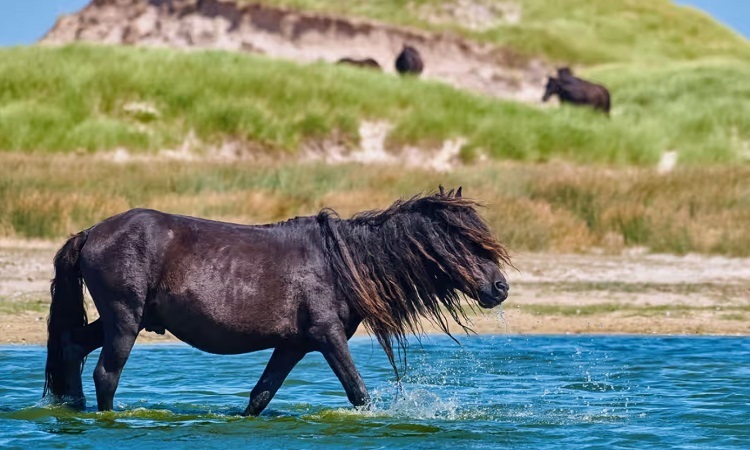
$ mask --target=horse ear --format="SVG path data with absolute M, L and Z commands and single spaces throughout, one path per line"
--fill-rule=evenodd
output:
M 441 185 L 439 185 L 439 192 L 441 196 L 444 196 L 445 195 L 445 191 L 443 186 Z
M 459 186 L 457 190 L 456 189 L 455 197 L 457 198 L 461 198 L 462 196 L 462 186 Z

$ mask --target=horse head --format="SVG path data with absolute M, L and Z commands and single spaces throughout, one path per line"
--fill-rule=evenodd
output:
M 550 76 L 548 79 L 545 89 L 545 92 L 542 98 L 542 102 L 547 102 L 551 96 L 555 94 L 559 94 L 560 90 L 560 83 L 558 79 Z
M 557 70 L 557 74 L 560 79 L 573 77 L 573 75 L 572 70 L 568 67 L 559 67 Z
M 506 278 L 501 270 L 500 263 L 509 263 L 507 254 L 503 246 L 494 239 L 483 221 L 474 208 L 470 200 L 464 201 L 468 207 L 461 213 L 463 224 L 456 228 L 463 230 L 462 234 L 463 246 L 468 250 L 464 257 L 470 261 L 466 266 L 469 274 L 467 282 L 459 284 L 459 288 L 464 294 L 473 299 L 483 308 L 492 308 L 502 303 L 508 296 L 509 286 Z M 460 199 L 460 204 L 464 203 L 462 196 L 462 187 L 446 192 L 443 186 L 439 186 L 439 192 L 436 196 L 448 199 Z M 454 272 L 458 269 L 454 267 Z

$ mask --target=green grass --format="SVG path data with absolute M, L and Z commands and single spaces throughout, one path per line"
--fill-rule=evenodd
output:
M 747 320 L 747 316 L 745 314 L 733 313 L 731 314 L 724 314 L 719 316 L 721 320 L 734 321 L 744 322 Z
M 610 119 L 586 109 L 554 106 L 549 108 L 485 98 L 438 83 L 322 63 L 306 65 L 244 54 L 75 45 L 58 48 L 35 47 L 0 49 L 0 236 L 60 238 L 130 207 L 147 206 L 178 213 L 251 223 L 271 222 L 333 206 L 345 215 L 365 209 L 383 207 L 400 197 L 446 185 L 464 185 L 468 194 L 489 203 L 485 213 L 493 229 L 514 250 L 574 251 L 597 247 L 613 251 L 638 246 L 661 252 L 750 256 L 750 195 L 750 52 L 748 43 L 701 14 L 661 0 L 564 1 L 524 0 L 520 23 L 477 32 L 452 24 L 429 24 L 418 12 L 441 3 L 436 0 L 332 2 L 328 0 L 267 0 L 271 3 L 355 15 L 436 30 L 452 30 L 480 41 L 509 46 L 518 54 L 590 66 L 579 73 L 608 86 L 614 96 Z M 466 138 L 461 156 L 468 165 L 447 175 L 388 167 L 298 165 L 292 157 L 308 145 L 334 142 L 352 148 L 357 146 L 361 121 L 386 121 L 394 126 L 385 143 L 394 151 L 410 144 L 435 149 L 448 138 Z M 111 164 L 95 152 L 123 149 L 148 155 L 164 148 L 177 148 L 190 140 L 200 153 L 215 151 L 227 142 L 283 162 L 183 163 L 156 159 L 140 163 Z M 664 151 L 678 152 L 679 168 L 666 176 L 652 170 Z M 157 114 L 129 112 L 126 107 L 136 102 L 155 107 Z
M 32 300 L 24 299 L 20 300 L 16 299 L 12 299 L 5 297 L 0 297 L 0 314 L 16 314 L 28 311 L 39 312 L 47 312 L 49 309 L 49 301 L 40 299 Z
M 720 297 L 724 298 L 733 297 L 745 297 L 750 291 L 750 285 L 736 284 L 701 283 L 646 283 L 621 281 L 621 282 L 610 281 L 602 282 L 563 282 L 535 282 L 527 284 L 537 289 L 542 289 L 546 292 L 591 292 L 595 291 L 633 294 L 640 293 L 653 293 L 676 294 L 681 296 L 700 294 L 704 296 Z M 516 282 L 513 284 L 522 287 L 528 283 Z
M 724 167 L 679 169 L 668 175 L 659 175 L 650 169 L 604 170 L 600 168 L 550 164 L 485 163 L 480 167 L 464 167 L 448 175 L 393 167 L 350 165 L 334 166 L 276 163 L 266 164 L 250 161 L 223 163 L 206 161 L 192 163 L 158 160 L 120 165 L 87 156 L 0 154 L 0 164 L 5 174 L 0 179 L 0 236 L 53 238 L 58 239 L 132 207 L 151 207 L 171 212 L 246 223 L 268 223 L 299 215 L 313 215 L 324 207 L 332 207 L 345 216 L 367 209 L 384 208 L 398 198 L 436 189 L 439 183 L 448 186 L 463 185 L 465 194 L 486 204 L 482 211 L 494 231 L 514 251 L 577 251 L 596 247 L 615 252 L 627 247 L 645 247 L 657 252 L 682 253 L 692 252 L 750 257 L 750 227 L 737 225 L 750 222 L 750 167 Z M 635 233 L 629 223 L 639 223 Z
M 60 48 L 17 48 L 0 50 L 0 151 L 61 152 L 109 150 L 121 147 L 136 151 L 178 147 L 192 132 L 207 150 L 231 140 L 270 153 L 296 153 L 305 143 L 333 137 L 353 148 L 358 141 L 358 126 L 361 120 L 386 120 L 395 126 L 387 142 L 392 149 L 411 144 L 434 148 L 447 138 L 463 137 L 468 140 L 461 154 L 470 161 L 480 152 L 497 159 L 532 161 L 564 160 L 579 163 L 654 165 L 664 150 L 677 150 L 683 164 L 736 163 L 746 160 L 750 138 L 750 63 L 723 61 L 677 63 L 660 68 L 607 66 L 590 73 L 613 87 L 615 108 L 611 120 L 583 108 L 541 108 L 483 98 L 434 82 L 394 77 L 362 70 L 319 64 L 306 66 L 255 56 L 217 52 L 180 53 L 163 50 L 75 46 Z M 144 102 L 158 109 L 158 116 L 131 114 L 124 107 L 133 102 Z
M 540 315 L 571 316 L 588 316 L 617 313 L 630 317 L 638 316 L 643 317 L 663 316 L 668 313 L 675 317 L 686 317 L 692 313 L 708 311 L 717 312 L 716 307 L 712 306 L 699 307 L 695 306 L 677 305 L 642 306 L 617 303 L 600 303 L 596 304 L 573 306 L 546 304 L 523 305 L 519 304 L 515 308 L 528 313 Z M 719 315 L 724 320 L 740 320 L 750 309 L 746 306 L 734 306 L 730 307 L 722 307 L 721 311 L 732 311 L 732 313 Z
M 692 8 L 677 6 L 670 0 L 611 0 L 601 1 L 579 0 L 512 0 L 508 2 L 519 6 L 521 13 L 519 23 L 499 23 L 486 31 L 471 31 L 458 20 L 430 21 L 428 15 L 440 15 L 441 7 L 452 3 L 444 0 L 353 0 L 344 2 L 335 0 L 264 0 L 264 3 L 293 7 L 298 9 L 336 13 L 351 16 L 356 16 L 436 31 L 452 31 L 479 41 L 507 46 L 523 55 L 541 57 L 549 60 L 582 64 L 592 64 L 612 62 L 641 62 L 662 63 L 666 60 L 682 60 L 706 57 L 735 57 L 750 61 L 750 44 L 740 36 L 720 25 L 707 15 Z M 479 4 L 492 5 L 492 0 L 473 0 Z M 446 6 L 447 11 L 457 7 Z

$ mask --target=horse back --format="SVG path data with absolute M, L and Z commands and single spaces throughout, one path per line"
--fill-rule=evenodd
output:
M 153 210 L 143 209 L 133 209 L 104 220 L 90 229 L 87 241 L 81 252 L 81 266 L 89 289 L 107 288 L 111 290 L 127 290 L 143 295 L 158 279 L 162 262 L 160 258 L 174 235 L 169 226 L 168 215 Z M 116 281 L 125 281 L 121 286 Z
M 312 217 L 268 226 L 251 226 L 220 222 L 141 209 L 136 209 L 108 219 L 92 228 L 85 248 L 87 269 L 84 278 L 101 313 L 102 302 L 118 302 L 118 292 L 132 294 L 143 309 L 141 327 L 150 330 L 168 330 L 180 339 L 200 349 L 214 353 L 241 353 L 267 348 L 298 339 L 318 311 L 337 311 L 341 306 L 333 293 L 333 282 L 328 265 L 323 257 L 319 228 Z
M 150 289 L 158 289 L 167 285 L 174 289 L 189 276 L 197 276 L 201 273 L 223 268 L 230 272 L 241 272 L 245 266 L 253 266 L 253 270 L 268 272 L 272 268 L 282 265 L 290 267 L 290 260 L 304 260 L 316 247 L 303 244 L 310 239 L 309 227 L 298 227 L 290 232 L 279 226 L 253 226 L 208 220 L 193 217 L 169 214 L 154 210 L 137 208 L 109 218 L 91 228 L 88 239 L 81 256 L 87 266 L 112 273 L 126 271 L 131 280 L 137 279 Z
M 604 86 L 571 76 L 566 78 L 562 86 L 561 100 L 576 104 L 589 105 L 609 113 L 610 96 L 609 92 Z

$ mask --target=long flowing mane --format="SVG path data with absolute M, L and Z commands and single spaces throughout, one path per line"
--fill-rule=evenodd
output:
M 466 331 L 471 330 L 465 323 L 467 317 L 460 305 L 460 291 L 476 296 L 479 289 L 473 273 L 477 273 L 478 256 L 497 262 L 500 266 L 511 265 L 507 250 L 492 234 L 476 209 L 478 203 L 451 191 L 445 193 L 441 187 L 440 192 L 397 201 L 386 209 L 362 212 L 347 220 L 341 219 L 333 210 L 325 209 L 318 214 L 317 219 L 323 231 L 325 252 L 337 281 L 339 291 L 350 300 L 368 330 L 374 334 L 385 351 L 394 370 L 398 374 L 393 348 L 395 341 L 400 356 L 405 353 L 408 333 L 419 335 L 424 332 L 419 318 L 425 317 L 450 336 L 447 314 Z

